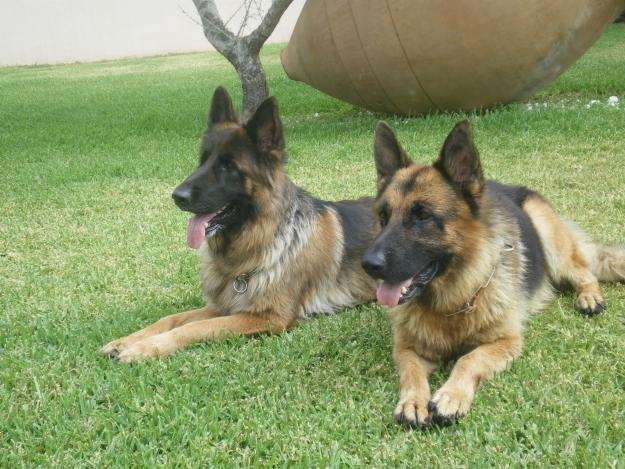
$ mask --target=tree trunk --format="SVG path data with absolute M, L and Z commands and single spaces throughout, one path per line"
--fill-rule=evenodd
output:
M 266 79 L 265 72 L 259 57 L 259 53 L 241 48 L 236 56 L 232 58 L 231 62 L 240 77 L 243 93 L 242 119 L 245 123 L 257 108 L 268 96 L 268 89 Z
M 259 58 L 259 51 L 277 24 L 281 16 L 293 0 L 273 0 L 259 26 L 247 36 L 240 37 L 229 31 L 220 16 L 214 0 L 193 0 L 201 19 L 205 35 L 208 40 L 234 67 L 240 78 L 243 91 L 243 103 L 242 118 L 245 122 L 268 95 L 268 90 L 265 73 Z M 247 3 L 247 9 L 251 8 L 251 3 Z

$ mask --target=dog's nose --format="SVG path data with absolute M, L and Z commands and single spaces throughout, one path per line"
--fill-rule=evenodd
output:
M 191 199 L 192 192 L 190 187 L 186 186 L 178 186 L 171 195 L 178 207 L 182 208 L 186 207 L 190 203 Z
M 380 250 L 373 251 L 367 251 L 364 256 L 362 262 L 362 267 L 371 277 L 378 278 L 385 269 L 386 265 L 386 259 L 384 253 Z

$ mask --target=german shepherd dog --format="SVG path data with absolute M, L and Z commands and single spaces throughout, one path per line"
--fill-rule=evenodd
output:
M 571 285 L 577 292 L 576 306 L 583 314 L 594 315 L 607 307 L 598 281 L 622 281 L 625 277 L 625 248 L 604 246 L 594 243 L 576 226 L 561 219 L 543 197 L 527 188 L 485 181 L 469 122 L 458 123 L 445 140 L 438 159 L 430 167 L 411 162 L 390 128 L 382 121 L 377 126 L 374 146 L 378 193 L 374 206 L 382 229 L 363 257 L 363 268 L 380 282 L 377 291 L 378 303 L 392 307 L 393 355 L 400 377 L 400 398 L 394 414 L 397 421 L 410 426 L 451 423 L 468 412 L 479 384 L 504 369 L 521 353 L 523 323 L 529 313 L 540 308 L 552 295 L 552 286 Z M 446 383 L 431 397 L 428 378 L 441 359 L 458 358 Z
M 165 317 L 144 329 L 104 345 L 102 352 L 123 362 L 166 356 L 191 343 L 216 339 L 223 334 L 253 334 L 267 332 L 279 333 L 314 313 L 331 313 L 375 298 L 376 284 L 361 268 L 361 257 L 378 230 L 371 210 L 373 198 L 350 201 L 329 202 L 316 199 L 290 181 L 285 172 L 285 142 L 276 99 L 272 97 L 263 102 L 245 125 L 238 124 L 230 97 L 224 88 L 218 87 L 214 93 L 208 119 L 208 128 L 203 136 L 198 168 L 174 190 L 172 196 L 178 207 L 193 214 L 188 227 L 188 245 L 199 250 L 202 284 L 206 307 Z

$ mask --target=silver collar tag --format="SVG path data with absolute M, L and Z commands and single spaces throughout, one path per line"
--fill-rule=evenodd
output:
M 243 274 L 238 276 L 237 276 L 233 282 L 232 286 L 234 291 L 239 294 L 242 294 L 246 292 L 248 288 L 248 278 L 249 274 Z

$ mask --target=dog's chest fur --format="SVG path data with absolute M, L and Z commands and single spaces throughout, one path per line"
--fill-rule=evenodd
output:
M 270 242 L 265 246 L 244 256 L 229 256 L 234 262 L 224 262 L 224 258 L 211 250 L 210 243 L 204 242 L 199 252 L 203 293 L 208 305 L 226 314 L 245 312 L 263 313 L 277 310 L 284 315 L 288 311 L 295 315 L 297 319 L 320 313 L 329 313 L 361 301 L 353 284 L 341 281 L 340 276 L 344 247 L 341 223 L 335 210 L 329 206 L 320 213 L 308 199 L 294 196 L 281 215 Z M 233 284 L 239 275 L 244 275 L 247 288 L 245 292 L 237 292 Z

